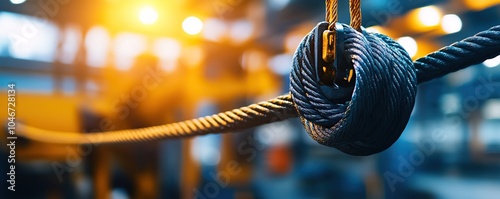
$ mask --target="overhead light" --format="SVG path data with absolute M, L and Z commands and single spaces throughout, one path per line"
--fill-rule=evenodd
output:
M 160 58 L 160 62 L 161 68 L 167 72 L 170 72 L 175 70 L 177 63 L 177 61 L 181 55 L 182 49 L 181 43 L 178 41 L 172 38 L 159 38 L 154 41 L 152 50 L 154 54 Z
M 292 63 L 293 57 L 291 54 L 281 54 L 273 57 L 268 60 L 268 64 L 271 70 L 275 73 L 281 75 L 286 75 L 290 74 L 291 67 L 289 67 L 289 63 Z
M 487 100 L 484 106 L 481 111 L 485 119 L 500 119 L 500 100 L 496 99 L 491 99 Z
M 13 4 L 21 4 L 25 2 L 27 0 L 11 0 L 9 1 Z
M 110 35 L 107 30 L 103 27 L 97 26 L 93 26 L 95 27 L 91 27 L 85 35 L 84 42 L 86 50 L 86 62 L 88 66 L 95 67 L 104 67 L 106 64 L 108 59 L 107 54 L 111 44 L 111 39 Z
M 193 35 L 195 35 L 201 32 L 203 28 L 203 22 L 198 18 L 193 16 L 189 16 L 191 17 L 188 17 L 183 21 L 182 26 L 183 30 L 188 34 Z
M 459 95 L 456 93 L 449 93 L 447 94 L 443 94 L 439 99 L 439 105 L 442 112 L 447 115 L 450 114 L 457 113 L 459 112 L 461 108 L 460 99 Z
M 485 60 L 483 63 L 485 66 L 490 68 L 495 67 L 499 65 L 500 65 L 500 55 L 498 56 L 497 56 L 491 59 Z
M 142 8 L 141 8 L 139 12 L 139 19 L 143 24 L 150 25 L 155 23 L 158 19 L 159 14 L 158 13 L 155 8 L 154 8 L 150 6 L 146 6 Z
M 269 3 L 270 3 L 270 7 L 276 10 L 280 10 L 282 9 L 290 3 L 290 0 L 270 0 Z
M 205 166 L 212 166 L 216 165 L 220 162 L 221 158 L 220 144 L 221 140 L 221 135 L 207 135 L 209 136 L 198 137 L 194 138 L 191 145 L 191 155 L 194 160 L 201 164 Z
M 416 54 L 418 50 L 418 46 L 415 40 L 411 37 L 406 36 L 404 37 L 398 38 L 397 41 L 408 53 L 410 57 L 414 57 Z
M 427 6 L 419 9 L 418 10 L 418 18 L 422 25 L 429 26 L 429 27 L 438 25 L 440 21 L 440 11 L 437 7 L 433 6 Z
M 215 18 L 211 18 L 204 21 L 204 24 L 205 28 L 203 28 L 203 33 L 202 33 L 205 39 L 212 41 L 219 41 L 223 39 L 226 35 L 228 27 L 227 26 L 223 21 Z
M 293 54 L 297 48 L 297 47 L 301 42 L 303 38 L 303 35 L 297 34 L 290 34 L 285 37 L 285 53 Z
M 206 56 L 206 54 L 200 46 L 188 46 L 183 48 L 180 56 L 181 61 L 187 66 L 190 67 L 195 67 L 200 66 L 203 62 Z
M 370 33 L 381 33 L 379 27 L 380 26 L 372 26 L 367 28 L 366 27 L 366 31 Z
M 442 30 L 449 34 L 450 34 L 458 32 L 462 29 L 462 22 L 459 16 L 458 16 L 454 14 L 448 14 L 444 16 L 443 16 L 441 24 Z
M 253 35 L 254 31 L 254 27 L 252 23 L 250 21 L 246 20 L 240 20 L 233 22 L 230 27 L 230 30 L 229 35 L 233 42 L 239 44 L 243 43 L 249 40 Z

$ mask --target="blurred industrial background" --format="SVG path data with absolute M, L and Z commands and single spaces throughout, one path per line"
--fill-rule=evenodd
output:
M 324 1 L 290 0 L 87 0 L 6 0 L 0 3 L 0 110 L 7 110 L 7 83 L 15 83 L 17 90 L 17 121 L 45 129 L 88 133 L 159 125 L 228 110 L 276 96 L 288 92 L 291 59 L 298 43 L 325 15 Z M 228 198 L 256 199 L 263 198 L 451 198 L 500 198 L 500 56 L 480 64 L 419 86 L 416 105 L 409 123 L 400 139 L 387 151 L 367 157 L 354 157 L 320 145 L 308 137 L 297 119 L 267 125 L 242 132 L 136 144 L 90 145 L 69 145 L 42 143 L 19 138 L 16 143 L 16 193 L 8 190 L 6 180 L 0 180 L 2 198 L 195 198 L 199 199 Z M 500 0 L 362 0 L 363 24 L 369 31 L 386 34 L 400 42 L 414 59 L 500 23 Z M 0 167 L 1 179 L 8 178 L 6 124 L 3 129 Z M 349 23 L 348 0 L 339 1 L 340 22 Z M 1 113 L 0 120 L 7 121 L 7 113 Z

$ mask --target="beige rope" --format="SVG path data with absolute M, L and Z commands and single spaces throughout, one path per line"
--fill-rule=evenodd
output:
M 357 31 L 361 32 L 361 23 L 362 19 L 361 10 L 361 0 L 350 0 L 350 26 L 357 30 Z
M 116 143 L 141 142 L 148 141 L 187 137 L 217 133 L 232 132 L 260 125 L 297 117 L 297 112 L 294 106 L 290 95 L 286 94 L 267 101 L 261 102 L 229 111 L 223 112 L 209 116 L 184 121 L 175 123 L 136 129 L 119 130 L 113 131 L 94 133 L 68 132 L 64 132 L 42 129 L 19 123 L 16 130 L 17 135 L 32 140 L 44 142 L 66 144 L 93 144 Z
M 359 31 L 361 31 L 361 24 L 362 20 L 361 9 L 361 0 L 350 0 L 349 6 L 350 12 L 350 26 Z M 326 15 L 325 20 L 330 24 L 329 29 L 332 30 L 334 29 L 334 25 L 338 20 L 338 0 L 327 0 L 325 1 L 326 5 Z
M 326 18 L 325 18 L 328 23 L 333 24 L 338 21 L 338 0 L 326 0 Z

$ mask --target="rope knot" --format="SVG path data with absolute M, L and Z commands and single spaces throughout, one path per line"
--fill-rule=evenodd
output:
M 336 42 L 344 42 L 346 51 L 344 53 L 347 58 L 351 60 L 356 74 L 355 86 L 351 100 L 344 103 L 335 103 L 327 99 L 320 89 L 320 84 L 316 76 L 316 66 L 314 66 L 314 31 L 317 27 L 302 40 L 295 53 L 293 60 L 293 68 L 290 76 L 291 82 L 291 92 L 294 103 L 299 113 L 302 122 L 309 135 L 320 144 L 333 147 L 348 154 L 355 155 L 369 155 L 380 152 L 388 148 L 399 138 L 407 123 L 414 105 L 417 87 L 417 81 L 416 70 L 409 55 L 397 42 L 382 34 L 360 33 L 349 26 L 343 25 L 345 32 L 345 40 Z

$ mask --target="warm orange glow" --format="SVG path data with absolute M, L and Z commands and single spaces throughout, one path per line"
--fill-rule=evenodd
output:
M 418 14 L 418 20 L 422 25 L 430 27 L 439 25 L 441 16 L 441 12 L 440 11 L 437 7 L 433 6 L 428 6 L 417 9 L 416 11 Z
M 190 46 L 182 49 L 181 58 L 180 56 L 181 61 L 189 67 L 193 68 L 201 65 L 203 62 L 205 58 L 205 53 L 201 47 L 199 46 Z
M 464 0 L 464 4 L 469 8 L 473 10 L 483 10 L 487 8 L 491 7 L 495 5 L 500 4 L 500 0 Z
M 142 7 L 139 12 L 139 19 L 141 22 L 142 23 L 148 25 L 153 24 L 157 21 L 159 16 L 158 13 L 155 8 L 154 8 L 150 6 L 144 6 L 146 7 Z
M 183 34 L 183 30 L 179 28 L 183 19 L 177 16 L 183 16 L 187 11 L 182 6 L 182 1 L 122 1 L 114 0 L 112 1 L 106 1 L 105 6 L 102 10 L 106 12 L 99 12 L 95 19 L 95 23 L 104 26 L 112 34 L 116 34 L 120 32 L 132 32 L 153 37 L 165 36 L 172 37 L 176 37 Z
M 438 7 L 434 6 L 427 6 L 421 8 L 415 9 L 409 12 L 404 18 L 404 22 L 402 22 L 405 27 L 405 31 L 414 32 L 425 32 L 433 30 L 440 28 L 440 25 L 442 17 L 442 11 Z

